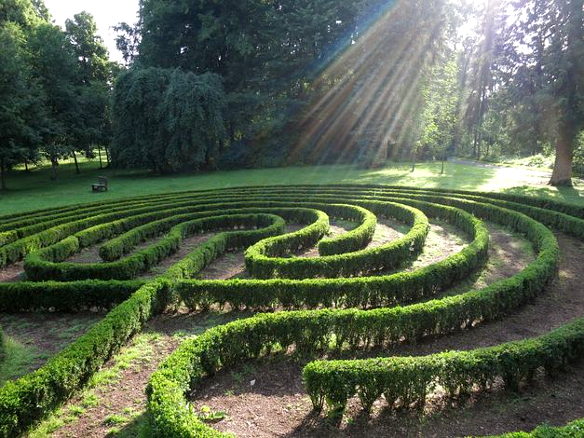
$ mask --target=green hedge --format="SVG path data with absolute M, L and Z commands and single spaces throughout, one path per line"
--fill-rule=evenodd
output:
M 78 236 L 71 236 L 51 246 L 34 252 L 27 256 L 24 266 L 28 278 L 35 281 L 46 280 L 66 281 L 71 280 L 81 280 L 90 278 L 106 280 L 115 279 L 125 280 L 134 278 L 139 274 L 150 269 L 166 257 L 177 251 L 183 239 L 188 236 L 213 230 L 230 229 L 243 226 L 267 227 L 272 235 L 284 232 L 285 221 L 278 216 L 266 214 L 248 214 L 246 215 L 231 215 L 213 216 L 180 223 L 172 228 L 164 238 L 154 244 L 127 257 L 118 261 L 106 263 L 89 263 L 85 264 L 66 262 L 61 261 L 78 251 L 80 247 Z
M 177 302 L 179 294 L 194 307 L 203 308 L 215 303 L 258 308 L 283 305 L 291 307 L 346 306 L 384 306 L 432 296 L 456 274 L 470 273 L 485 260 L 488 238 L 484 224 L 461 209 L 483 218 L 505 224 L 527 236 L 537 251 L 537 259 L 518 275 L 481 290 L 407 306 L 369 310 L 308 310 L 264 314 L 211 329 L 197 338 L 186 341 L 161 366 L 148 385 L 148 404 L 154 434 L 158 436 L 225 436 L 202 423 L 185 402 L 185 394 L 197 382 L 225 367 L 278 350 L 294 347 L 298 352 L 314 355 L 344 348 L 362 348 L 444 334 L 470 326 L 476 321 L 487 321 L 501 317 L 536 296 L 556 274 L 559 253 L 553 233 L 530 217 L 577 235 L 581 219 L 529 204 L 521 207 L 528 216 L 505 209 L 519 200 L 468 198 L 454 194 L 401 192 L 377 187 L 356 188 L 344 186 L 306 189 L 261 188 L 204 191 L 136 199 L 126 204 L 103 203 L 99 208 L 119 207 L 119 212 L 88 217 L 79 221 L 47 228 L 53 213 L 38 212 L 41 232 L 0 246 L 0 265 L 46 246 L 45 256 L 58 258 L 73 250 L 113 236 L 129 236 L 135 228 L 178 215 L 208 215 L 219 210 L 299 207 L 336 204 L 352 204 L 379 216 L 388 202 L 399 202 L 421 210 L 429 217 L 448 217 L 451 222 L 473 237 L 473 242 L 441 265 L 421 269 L 426 274 L 400 273 L 394 277 L 395 289 L 388 292 L 376 277 L 293 280 L 282 279 L 270 280 L 197 281 L 186 280 L 227 248 L 246 246 L 268 236 L 266 229 L 230 231 L 216 235 L 168 270 L 165 275 L 141 287 L 138 283 L 122 282 L 23 283 L 0 287 L 0 295 L 6 300 L 21 300 L 5 311 L 40 309 L 76 310 L 78 306 L 106 307 L 132 293 L 133 287 L 140 288 L 81 337 L 37 371 L 0 387 L 0 436 L 15 436 L 70 397 L 121 346 L 154 314 Z M 540 344 L 540 338 L 511 349 L 509 355 L 516 360 L 526 354 L 532 367 L 544 357 L 541 346 L 558 346 L 556 354 L 570 360 L 569 347 L 579 344 L 584 328 L 575 324 L 568 327 L 549 343 Z M 453 352 L 451 363 L 460 365 L 452 372 L 451 388 L 455 393 L 464 388 L 460 377 L 467 361 Z M 361 217 L 357 233 L 342 235 L 352 245 L 362 245 L 371 227 L 365 216 Z M 353 386 L 366 402 L 380 389 L 369 381 L 366 390 Z M 515 381 L 529 375 L 527 366 L 517 371 Z M 71 296 L 61 307 L 50 305 L 58 302 L 60 296 Z M 8 224 L 19 219 L 0 217 L 0 224 Z M 332 395 L 332 408 L 342 407 Z M 268 226 L 283 229 L 281 220 Z M 294 291 L 301 284 L 307 284 L 301 292 Z M 450 206 L 432 205 L 428 202 L 445 203 Z M 33 304 L 27 309 L 24 302 L 30 299 Z M 351 281 L 361 285 L 351 290 Z M 477 371 L 469 364 L 469 375 Z M 407 274 L 411 280 L 397 280 Z M 512 372 L 506 381 L 514 382 Z M 7 248 L 17 254 L 8 256 Z M 99 289 L 107 291 L 99 298 Z
M 416 340 L 428 335 L 444 334 L 471 325 L 475 321 L 499 318 L 535 296 L 555 276 L 559 260 L 559 250 L 554 236 L 547 228 L 524 215 L 499 208 L 470 203 L 474 210 L 490 213 L 514 228 L 525 233 L 538 252 L 538 258 L 516 276 L 500 281 L 482 290 L 405 307 L 387 308 L 368 311 L 356 310 L 323 310 L 264 314 L 211 329 L 196 339 L 185 341 L 177 351 L 168 358 L 151 378 L 148 390 L 149 398 L 149 410 L 152 416 L 155 436 L 196 436 L 200 433 L 215 433 L 197 419 L 184 403 L 184 394 L 201 379 L 233 364 L 268 353 L 274 348 L 286 349 L 293 345 L 300 352 L 328 351 L 333 340 L 335 348 L 360 348 L 404 340 Z M 339 379 L 339 386 L 347 385 Z
M 331 411 L 343 411 L 349 398 L 358 395 L 364 409 L 369 410 L 374 402 L 383 394 L 389 406 L 400 400 L 406 408 L 414 404 L 423 405 L 427 395 L 439 385 L 447 397 L 470 393 L 476 387 L 483 389 L 491 387 L 497 377 L 501 377 L 506 386 L 517 390 L 520 382 L 531 380 L 538 369 L 542 368 L 552 375 L 584 354 L 584 319 L 579 319 L 543 336 L 522 341 L 512 342 L 488 348 L 442 353 L 419 357 L 399 357 L 336 361 L 318 361 L 308 364 L 303 371 L 303 379 L 315 409 L 320 410 L 325 402 Z
M 131 294 L 141 287 L 145 282 L 141 281 L 115 281 L 86 280 L 75 282 L 28 282 L 0 283 L 0 312 L 11 313 L 20 312 L 43 311 L 72 312 L 87 310 L 100 310 L 109 309 L 129 298 Z
M 375 248 L 354 250 L 359 245 L 349 245 L 345 244 L 353 235 L 354 230 L 341 236 L 345 238 L 337 248 L 346 250 L 343 254 L 325 255 L 315 258 L 294 257 L 290 258 L 278 257 L 297 247 L 295 233 L 262 241 L 251 247 L 245 253 L 246 270 L 255 278 L 291 278 L 296 279 L 320 277 L 345 277 L 358 276 L 393 269 L 406 261 L 417 257 L 422 250 L 429 229 L 428 218 L 420 211 L 403 205 L 392 203 L 385 203 L 381 208 L 378 204 L 377 213 L 385 216 L 398 217 L 411 226 L 409 232 L 401 238 Z M 368 239 L 358 237 L 359 242 L 367 242 L 375 230 L 376 222 L 376 215 L 360 207 L 362 213 Z M 328 212 L 338 218 L 338 212 Z M 324 240 L 320 243 L 319 250 L 324 242 L 332 242 Z M 373 227 L 370 233 L 369 226 Z
M 127 300 L 113 309 L 102 320 L 91 327 L 89 331 L 52 358 L 41 368 L 16 380 L 7 382 L 0 389 L 0 437 L 15 437 L 64 402 L 83 386 L 94 373 L 122 346 L 136 333 L 140 331 L 145 322 L 153 315 L 161 311 L 166 305 L 166 295 L 167 283 L 162 280 L 157 280 L 142 287 Z
M 575 421 L 574 421 L 563 427 L 541 426 L 535 429 L 531 432 L 516 432 L 500 435 L 497 437 L 502 438 L 580 438 L 584 436 L 584 419 L 580 419 Z
M 487 229 L 480 220 L 458 208 L 431 205 L 420 201 L 417 207 L 456 226 L 471 237 L 472 242 L 461 251 L 437 263 L 409 272 L 400 272 L 396 274 L 366 277 L 295 280 L 283 279 L 258 280 L 246 279 L 205 281 L 201 280 L 182 281 L 176 284 L 176 288 L 182 300 L 192 309 L 205 308 L 210 301 L 223 305 L 228 304 L 235 308 L 271 309 L 281 305 L 286 308 L 347 307 L 360 307 L 365 308 L 387 306 L 410 302 L 435 295 L 445 288 L 470 275 L 483 265 L 487 258 L 489 237 Z M 378 205 L 369 204 L 368 207 L 377 212 L 383 212 L 386 202 Z M 406 214 L 416 214 L 412 211 L 401 207 L 402 220 L 406 221 Z M 416 216 L 422 224 L 428 223 Z

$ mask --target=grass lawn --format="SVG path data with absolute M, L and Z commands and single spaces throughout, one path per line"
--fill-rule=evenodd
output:
M 545 185 L 549 177 L 546 172 L 524 168 L 497 168 L 447 163 L 445 175 L 440 175 L 440 163 L 421 163 L 412 173 L 409 164 L 391 164 L 379 169 L 364 169 L 346 165 L 239 170 L 167 176 L 154 176 L 138 171 L 118 171 L 111 169 L 100 169 L 95 161 L 81 162 L 81 174 L 76 176 L 73 164 L 64 164 L 58 167 L 58 181 L 49 181 L 49 167 L 34 170 L 28 173 L 21 170 L 12 172 L 7 179 L 8 190 L 0 193 L 0 215 L 85 202 L 109 200 L 135 196 L 167 192 L 255 185 L 318 184 L 339 183 L 403 185 L 430 188 L 452 188 L 470 190 L 513 192 L 536 196 L 544 196 L 584 205 L 584 183 L 580 180 L 574 189 L 558 190 Z M 109 177 L 110 190 L 105 193 L 92 193 L 90 189 L 98 174 Z

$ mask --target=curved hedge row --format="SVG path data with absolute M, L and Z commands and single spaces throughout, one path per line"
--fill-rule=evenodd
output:
M 299 245 L 297 241 L 297 232 L 264 240 L 248 248 L 245 253 L 246 270 L 255 278 L 290 278 L 297 279 L 319 277 L 347 277 L 366 274 L 378 271 L 389 270 L 410 259 L 416 258 L 422 250 L 429 229 L 428 218 L 419 210 L 399 204 L 387 203 L 380 214 L 399 218 L 410 226 L 410 230 L 405 236 L 375 248 L 358 250 L 371 241 L 377 223 L 375 214 L 361 207 L 354 207 L 361 216 L 354 218 L 362 221 L 362 225 L 334 239 L 323 240 L 317 245 L 322 257 L 314 258 L 291 258 L 277 257 L 289 253 L 300 246 L 307 247 L 305 242 Z M 331 213 L 336 217 L 342 217 L 338 210 Z M 316 242 L 322 236 L 317 233 Z M 331 206 L 342 207 L 333 203 Z
M 22 219 L 16 216 L 0 217 L 0 267 L 24 257 L 28 281 L 0 285 L 0 311 L 70 311 L 113 308 L 102 321 L 35 372 L 0 387 L 0 436 L 15 436 L 47 414 L 77 391 L 101 365 L 154 315 L 185 302 L 192 309 L 206 309 L 213 305 L 276 311 L 221 325 L 185 342 L 154 373 L 147 389 L 152 431 L 156 437 L 224 436 L 201 421 L 188 406 L 186 395 L 196 383 L 220 370 L 245 360 L 288 349 L 317 358 L 336 350 L 361 349 L 449 333 L 502 317 L 537 296 L 556 275 L 559 258 L 558 242 L 546 225 L 584 239 L 584 210 L 559 203 L 544 204 L 526 198 L 377 186 L 273 187 L 187 192 L 35 212 Z M 534 368 L 559 369 L 582 353 L 584 325 L 581 319 L 539 338 L 482 349 L 412 358 L 386 358 L 346 361 L 315 361 L 306 366 L 304 376 L 314 405 L 340 411 L 349 397 L 358 394 L 365 409 L 381 394 L 404 403 L 420 403 L 436 383 L 452 394 L 468 391 L 471 385 L 488 385 L 493 378 L 502 377 L 509 386 L 530 377 Z M 489 238 L 483 219 L 496 222 L 524 235 L 533 245 L 538 257 L 518 274 L 483 289 L 440 298 L 439 293 L 481 268 L 487 259 Z M 450 223 L 468 236 L 471 242 L 459 252 L 429 266 L 408 272 L 386 272 L 419 254 L 428 231 L 428 222 L 437 218 Z M 225 251 L 247 247 L 247 271 L 260 278 L 229 280 L 201 280 L 192 278 Z M 131 279 L 176 250 L 186 235 L 211 231 L 216 232 L 158 278 L 147 281 L 117 281 L 110 278 Z M 376 248 L 366 248 L 374 233 L 377 217 L 393 217 L 411 226 L 403 237 Z M 101 242 L 100 253 L 105 263 L 85 264 L 64 262 L 75 251 Z M 322 239 L 329 230 L 329 218 L 354 221 L 358 227 L 333 239 Z M 292 257 L 295 250 L 317 244 L 322 257 L 308 258 Z M 284 235 L 286 222 L 306 225 L 299 230 Z M 156 238 L 146 249 L 135 251 L 137 244 Z
M 277 216 L 266 214 L 248 214 L 246 215 L 229 215 L 215 216 L 183 222 L 171 228 L 165 237 L 151 246 L 139 251 L 121 260 L 107 263 L 90 263 L 86 264 L 61 262 L 80 249 L 79 239 L 75 236 L 71 236 L 55 244 L 31 254 L 26 258 L 24 266 L 27 277 L 35 281 L 44 280 L 54 280 L 63 281 L 93 278 L 106 280 L 113 279 L 126 280 L 134 278 L 139 274 L 145 272 L 165 258 L 177 251 L 183 239 L 191 235 L 243 226 L 251 226 L 266 228 L 266 232 L 257 238 L 264 238 L 271 235 L 279 234 L 284 231 L 285 220 Z M 328 218 L 325 214 L 326 225 L 328 226 Z M 238 245 L 234 240 L 231 245 Z
M 575 421 L 574 421 L 563 427 L 541 426 L 530 432 L 515 432 L 498 436 L 501 438 L 578 438 L 584 436 L 584 419 L 580 419 Z

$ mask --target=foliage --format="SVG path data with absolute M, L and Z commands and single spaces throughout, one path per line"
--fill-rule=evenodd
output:
M 0 168 L 1 188 L 6 189 L 5 173 L 11 166 L 35 155 L 32 147 L 38 140 L 39 121 L 35 118 L 43 116 L 38 110 L 36 101 L 39 97 L 40 90 L 36 81 L 32 78 L 29 63 L 29 54 L 26 48 L 25 35 L 18 25 L 10 22 L 0 22 L 0 45 L 2 49 L 0 53 L 0 94 L 3 102 L 0 108 Z
M 427 86 L 424 91 L 424 99 L 425 103 L 422 115 L 422 130 L 416 147 L 418 155 L 441 160 L 445 159 L 449 150 L 451 150 L 454 144 L 459 115 L 457 111 L 458 96 L 457 91 L 458 68 L 456 60 L 447 60 L 442 64 L 437 65 L 432 71 L 432 75 Z
M 59 160 L 70 155 L 76 151 L 88 153 L 93 143 L 109 141 L 108 103 L 113 72 L 117 69 L 107 58 L 107 52 L 100 40 L 95 34 L 96 26 L 90 14 L 84 12 L 67 21 L 66 32 L 50 23 L 50 16 L 42 0 L 11 0 L 0 4 L 0 36 L 2 40 L 2 70 L 0 74 L 4 77 L 0 91 L 0 99 L 7 104 L 0 113 L 0 122 L 3 134 L 0 140 L 0 169 L 2 189 L 6 189 L 5 173 L 16 164 L 36 162 L 41 154 L 52 163 L 51 179 L 56 179 L 56 170 Z
M 225 130 L 223 119 L 225 100 L 221 83 L 218 77 L 212 74 L 197 75 L 179 70 L 150 68 L 126 71 L 117 79 L 113 100 L 114 132 L 114 142 L 112 146 L 112 156 L 116 166 L 136 168 L 148 168 L 160 173 L 184 170 L 195 170 L 205 167 L 212 167 L 224 140 Z
M 314 355 L 320 352 L 419 339 L 429 334 L 445 334 L 479 320 L 484 321 L 499 318 L 536 296 L 557 273 L 559 253 L 555 236 L 544 224 L 584 239 L 584 207 L 515 195 L 375 186 L 306 186 L 286 187 L 259 187 L 166 194 L 97 204 L 36 211 L 23 218 L 16 215 L 0 217 L 0 228 L 6 243 L 0 247 L 12 262 L 26 255 L 28 261 L 61 260 L 77 248 L 118 236 L 107 244 L 105 254 L 122 264 L 141 252 L 148 260 L 157 258 L 160 250 L 185 235 L 216 229 L 220 231 L 159 277 L 149 282 L 86 281 L 9 284 L 0 288 L 6 310 L 41 309 L 81 309 L 87 306 L 106 308 L 123 300 L 104 319 L 39 370 L 0 388 L 0 429 L 4 435 L 13 435 L 45 415 L 73 394 L 151 316 L 182 301 L 204 310 L 214 303 L 262 309 L 276 304 L 291 308 L 334 306 L 382 307 L 368 310 L 352 309 L 324 309 L 262 314 L 209 330 L 197 338 L 187 340 L 152 377 L 148 391 L 153 432 L 167 436 L 183 436 L 190 433 L 216 434 L 197 419 L 198 410 L 185 409 L 184 395 L 190 386 L 220 368 L 268 353 L 273 348 L 295 347 L 297 353 Z M 361 223 L 348 241 L 336 240 L 342 248 L 357 249 L 368 234 L 371 215 L 395 215 L 413 225 L 403 242 L 426 233 L 425 215 L 445 218 L 474 238 L 470 245 L 459 253 L 421 270 L 384 276 L 290 280 L 238 280 L 207 282 L 189 279 L 227 249 L 246 247 L 283 231 L 286 220 L 307 222 L 307 239 L 311 240 L 311 224 L 321 236 L 327 215 L 317 209 Z M 449 282 L 464 278 L 485 260 L 489 236 L 478 217 L 500 223 L 526 235 L 537 251 L 537 258 L 518 274 L 483 289 L 401 307 L 383 307 L 429 297 Z M 431 364 L 399 379 L 400 387 L 393 392 L 415 401 L 427 389 L 422 384 L 435 376 L 448 376 L 447 388 L 457 393 L 467 378 L 482 372 L 472 367 L 486 360 L 491 374 L 508 368 L 494 366 L 489 351 L 476 350 L 466 353 L 452 353 L 437 361 L 446 368 L 434 368 L 435 357 L 412 359 Z M 368 364 L 357 361 L 344 364 L 335 386 L 327 384 L 326 367 L 337 367 L 337 362 L 310 365 L 317 368 L 307 379 L 316 406 L 327 397 L 333 409 L 342 408 L 344 397 L 359 391 L 366 408 L 383 389 L 381 378 L 356 385 L 350 371 L 362 376 L 372 371 Z M 511 353 L 532 358 L 523 369 L 502 376 L 513 383 L 532 367 L 544 366 L 548 344 L 537 339 L 514 344 Z M 577 325 L 564 327 L 552 335 L 554 357 L 570 357 L 566 348 L 580 348 L 581 331 Z M 144 239 L 151 238 L 159 233 L 167 233 L 161 240 L 143 251 L 121 258 Z M 61 269 L 64 278 L 85 267 L 56 263 L 50 269 Z M 407 258 L 408 254 L 401 251 L 396 257 Z M 38 273 L 41 280 L 52 272 Z M 358 258 L 360 250 L 348 254 Z M 496 351 L 512 348 L 505 344 Z M 215 287 L 223 282 L 224 291 Z

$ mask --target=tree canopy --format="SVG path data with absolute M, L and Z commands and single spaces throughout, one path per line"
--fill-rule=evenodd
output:
M 0 74 L 0 99 L 3 103 L 0 107 L 0 172 L 2 176 L 2 188 L 6 188 L 5 173 L 16 164 L 34 162 L 45 156 L 52 164 L 54 179 L 59 159 L 79 151 L 89 154 L 95 143 L 108 144 L 111 133 L 109 117 L 109 104 L 113 79 L 119 68 L 108 59 L 108 54 L 101 40 L 96 34 L 96 25 L 90 13 L 82 12 L 67 21 L 65 30 L 51 23 L 51 17 L 42 0 L 8 0 L 0 3 L 0 38 L 2 42 Z
M 131 70 L 121 74 L 117 81 L 113 98 L 114 140 L 112 147 L 112 158 L 116 166 L 131 168 L 148 168 L 160 173 L 189 170 L 196 170 L 206 167 L 213 167 L 221 148 L 225 133 L 223 114 L 225 107 L 225 98 L 219 76 L 210 73 L 199 75 L 174 69 L 148 68 Z
M 0 169 L 4 188 L 6 172 L 15 165 L 49 158 L 55 172 L 61 157 L 91 154 L 95 145 L 104 145 L 115 167 L 143 167 L 159 172 L 308 163 L 346 162 L 379 165 L 388 159 L 407 160 L 446 159 L 449 155 L 494 160 L 505 157 L 545 154 L 555 156 L 552 185 L 570 185 L 574 161 L 584 169 L 584 0 L 526 0 L 507 2 L 500 0 L 356 0 L 141 0 L 137 24 L 119 23 L 117 43 L 127 64 L 124 68 L 111 62 L 92 15 L 82 11 L 68 19 L 63 30 L 54 25 L 42 0 L 6 0 L 0 3 L 1 76 L 0 93 Z

